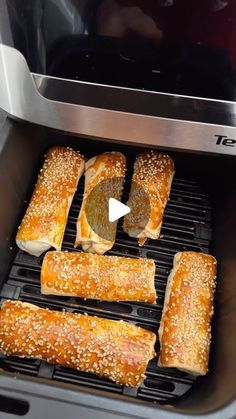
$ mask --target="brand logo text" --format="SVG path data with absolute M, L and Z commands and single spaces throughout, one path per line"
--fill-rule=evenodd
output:
M 222 145 L 230 147 L 234 147 L 236 144 L 236 140 L 226 137 L 228 136 L 222 135 L 215 135 L 215 137 L 217 137 L 216 145 Z

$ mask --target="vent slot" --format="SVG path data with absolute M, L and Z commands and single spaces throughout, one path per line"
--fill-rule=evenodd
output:
M 25 401 L 18 399 L 13 398 L 0 395 L 0 412 L 4 412 L 5 413 L 19 416 L 23 416 L 27 414 L 29 410 L 29 403 Z

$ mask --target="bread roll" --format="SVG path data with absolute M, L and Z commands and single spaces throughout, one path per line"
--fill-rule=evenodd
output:
M 40 308 L 34 305 L 17 301 L 5 301 L 0 312 L 0 350 L 7 355 L 24 357 L 39 358 L 53 364 L 57 364 L 108 378 L 120 384 L 128 386 L 139 386 L 143 379 L 149 360 L 153 358 L 156 335 L 151 332 L 124 321 L 116 321 L 79 314 L 52 311 Z
M 42 294 L 46 294 L 77 297 L 107 301 L 136 301 L 154 303 L 156 302 L 156 293 L 154 284 L 155 270 L 155 262 L 149 259 L 140 259 L 110 256 L 105 256 L 86 253 L 61 252 L 51 251 L 45 255 L 41 271 L 41 290 Z
M 177 253 L 174 258 L 174 265 L 167 282 L 164 306 L 162 317 L 159 330 L 160 349 L 159 365 L 167 367 L 174 367 L 195 375 L 206 375 L 208 368 L 208 363 L 211 334 L 211 327 L 210 323 L 213 312 L 213 299 L 216 282 L 216 275 L 217 263 L 214 257 L 206 254 L 187 251 L 181 253 Z
M 85 169 L 85 187 L 83 201 L 77 222 L 77 231 L 75 247 L 81 246 L 84 251 L 93 253 L 102 254 L 112 248 L 115 242 L 117 226 L 117 222 L 110 223 L 108 217 L 108 206 L 109 198 L 113 198 L 120 200 L 123 188 L 126 165 L 126 159 L 124 155 L 118 152 L 108 152 L 97 156 L 86 162 Z
M 48 151 L 45 157 L 45 161 L 43 167 L 40 172 L 29 206 L 18 230 L 16 241 L 18 247 L 32 255 L 39 256 L 48 249 L 52 247 L 57 250 L 61 249 L 64 233 L 70 208 L 78 182 L 84 170 L 84 159 L 79 152 L 66 147 L 55 146 Z
M 165 207 L 169 198 L 171 186 L 175 170 L 173 161 L 168 155 L 159 153 L 154 151 L 150 151 L 141 154 L 136 158 L 129 197 L 127 204 L 131 209 L 131 212 L 124 217 L 124 222 L 123 226 L 124 230 L 129 236 L 137 238 L 140 246 L 142 246 L 148 238 L 157 239 L 160 235 Z

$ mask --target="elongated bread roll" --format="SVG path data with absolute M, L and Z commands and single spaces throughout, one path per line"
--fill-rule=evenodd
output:
M 58 250 L 61 249 L 64 233 L 70 208 L 78 182 L 84 170 L 84 159 L 79 152 L 66 147 L 55 146 L 48 151 L 45 157 L 45 161 L 43 167 L 40 172 L 29 206 L 18 230 L 16 238 L 16 242 L 19 248 L 35 256 L 39 256 L 45 251 L 52 247 Z
M 139 386 L 143 379 L 149 360 L 153 358 L 156 334 L 126 322 L 109 320 L 86 315 L 52 311 L 40 308 L 34 305 L 17 301 L 8 301 L 2 305 L 0 313 L 0 350 L 6 354 L 23 357 L 40 358 L 53 363 L 106 377 L 120 384 L 128 386 Z
M 216 275 L 217 263 L 214 257 L 206 254 L 187 251 L 175 255 L 173 269 L 170 274 L 167 285 L 163 312 L 159 330 L 159 336 L 161 349 L 160 352 L 159 365 L 167 367 L 175 367 L 195 375 L 205 375 L 208 370 L 208 363 L 211 334 L 211 327 L 210 323 L 213 312 L 213 299 L 216 282 Z
M 139 155 L 136 159 L 134 166 L 131 188 L 127 205 L 131 208 L 131 212 L 125 216 L 123 226 L 124 230 L 129 236 L 137 238 L 140 246 L 142 246 L 148 238 L 156 239 L 159 237 L 162 224 L 165 207 L 169 198 L 170 191 L 175 169 L 173 161 L 168 155 L 157 153 L 159 152 L 150 151 Z
M 149 259 L 139 259 L 111 256 L 104 256 L 87 253 L 69 252 L 62 252 L 50 251 L 45 255 L 41 271 L 41 290 L 42 294 L 48 294 L 66 296 L 70 296 L 107 301 L 136 301 L 156 303 L 156 293 L 154 284 L 155 270 L 155 262 Z
M 108 217 L 108 206 L 109 198 L 113 198 L 120 200 L 123 188 L 126 165 L 126 159 L 124 155 L 118 152 L 108 152 L 97 156 L 87 161 L 85 165 L 85 187 L 82 205 L 77 222 L 77 231 L 75 247 L 81 246 L 83 250 L 92 253 L 103 254 L 107 251 L 112 248 L 115 242 L 117 226 L 117 222 L 110 223 Z

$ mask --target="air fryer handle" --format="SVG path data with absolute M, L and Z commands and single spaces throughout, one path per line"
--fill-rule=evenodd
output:
M 89 406 L 85 406 L 61 401 L 57 399 L 49 398 L 43 397 L 45 398 L 38 397 L 32 394 L 18 394 L 13 391 L 7 392 L 0 390 L 0 419 L 18 419 L 21 417 L 27 419 L 42 419 L 42 417 L 49 418 L 66 419 L 64 418 L 93 419 L 118 419 L 119 417 L 125 419 L 129 417 L 125 415 L 117 413 L 103 410 L 98 410 Z
M 98 419 L 110 419 L 114 416 L 104 412 L 99 413 L 94 411 L 88 407 L 72 405 L 74 404 L 62 403 L 47 398 L 42 399 L 27 395 L 27 396 L 22 395 L 20 396 L 10 394 L 7 396 L 0 393 L 0 418 L 18 419 L 21 417 L 27 419 L 43 419 L 41 417 L 62 419 L 69 418 L 76 418 L 80 419 L 87 418 L 91 419 L 96 417 Z M 117 419 L 117 415 L 113 417 Z
M 65 388 L 58 383 L 54 385 L 46 380 L 40 379 L 35 380 L 34 377 L 16 376 L 9 375 L 2 373 L 0 376 L 0 419 L 19 419 L 19 417 L 27 419 L 43 419 L 41 417 L 63 419 L 67 418 L 90 419 L 151 419 L 158 417 L 158 419 L 186 419 L 191 417 L 196 419 L 204 417 L 200 414 L 192 413 L 192 414 L 168 407 L 163 407 L 152 404 L 134 403 L 132 398 L 121 397 L 110 394 L 109 398 L 106 393 L 90 389 L 89 391 L 79 386 Z M 232 419 L 236 418 L 236 398 L 219 410 L 215 410 L 207 414 L 207 419 L 217 419 L 220 417 L 226 419 Z

